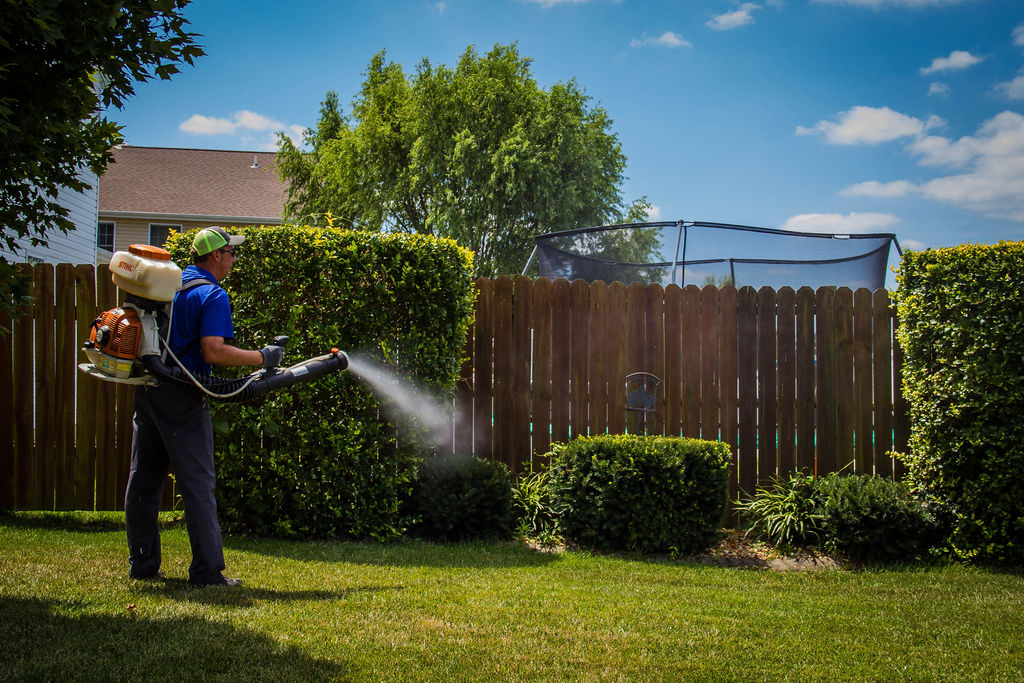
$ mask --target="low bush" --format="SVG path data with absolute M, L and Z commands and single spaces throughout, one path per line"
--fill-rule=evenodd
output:
M 467 456 L 429 459 L 421 469 L 413 484 L 412 494 L 402 509 L 412 522 L 408 534 L 425 539 L 446 542 L 453 542 L 475 539 L 504 539 L 510 537 L 512 521 L 512 480 L 510 471 L 503 463 Z
M 909 560 L 926 554 L 930 548 L 939 542 L 938 524 L 926 507 L 913 497 L 907 484 L 882 478 L 863 475 L 844 476 L 834 473 L 817 481 L 815 492 L 819 501 L 820 515 L 819 526 L 824 548 L 862 560 L 883 561 Z
M 559 444 L 552 450 L 548 488 L 565 537 L 583 546 L 599 550 L 620 551 L 690 553 L 702 551 L 716 540 L 727 499 L 728 446 L 721 443 L 679 438 L 632 435 L 579 437 L 568 444 Z
M 915 498 L 908 484 L 878 477 L 833 473 L 817 479 L 807 474 L 796 473 L 785 479 L 777 477 L 770 486 L 760 488 L 751 496 L 737 505 L 749 533 L 779 546 L 818 545 L 830 552 L 837 552 L 853 559 L 868 561 L 889 562 L 914 559 L 924 555 L 941 542 L 940 526 L 928 507 Z

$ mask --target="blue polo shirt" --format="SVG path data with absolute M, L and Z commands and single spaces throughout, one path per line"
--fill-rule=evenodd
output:
M 199 340 L 205 336 L 218 336 L 233 340 L 233 325 L 229 297 L 214 276 L 200 266 L 188 265 L 182 275 L 182 285 L 199 278 L 206 279 L 216 284 L 199 285 L 176 294 L 173 302 L 171 332 L 168 342 L 172 352 L 193 374 L 207 376 L 212 372 L 211 366 L 202 358 Z

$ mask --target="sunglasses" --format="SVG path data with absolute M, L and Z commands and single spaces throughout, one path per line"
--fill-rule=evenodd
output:
M 223 253 L 226 253 L 233 256 L 237 258 L 234 249 L 229 249 L 223 248 L 219 250 Z

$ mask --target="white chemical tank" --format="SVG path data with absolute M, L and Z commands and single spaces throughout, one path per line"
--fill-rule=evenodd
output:
M 128 252 L 119 251 L 114 254 L 110 263 L 112 280 L 118 287 L 134 295 L 160 302 L 168 302 L 172 300 L 176 292 L 181 286 L 181 270 L 171 259 L 170 252 L 159 247 L 141 244 L 130 245 Z

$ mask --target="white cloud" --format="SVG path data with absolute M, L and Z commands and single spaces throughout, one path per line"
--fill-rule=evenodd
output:
M 996 89 L 1001 92 L 1010 99 L 1024 99 L 1024 70 L 1012 80 L 996 85 Z
M 950 53 L 949 57 L 942 57 L 934 58 L 930 66 L 921 68 L 919 72 L 923 75 L 941 72 L 950 72 L 962 70 L 975 65 L 983 61 L 985 57 L 978 57 L 966 51 L 957 50 Z
M 445 2 L 439 2 L 432 4 L 428 5 L 430 9 L 435 10 L 440 14 L 443 15 L 448 7 Z
M 964 170 L 959 173 L 940 177 L 918 184 L 903 180 L 887 183 L 871 181 L 852 186 L 843 191 L 845 195 L 884 197 L 916 196 L 956 206 L 992 217 L 1024 222 L 1024 115 L 1006 110 L 982 124 L 973 136 L 966 136 L 956 140 L 935 136 L 924 137 L 909 143 L 907 150 L 918 157 L 921 166 L 946 166 Z
M 179 129 L 184 132 L 196 135 L 226 135 L 234 134 L 241 130 L 271 131 L 283 130 L 286 125 L 277 121 L 247 110 L 240 110 L 233 115 L 231 119 L 205 116 L 199 114 L 195 114 L 180 124 Z
M 179 125 L 179 129 L 184 132 L 196 135 L 206 135 L 233 134 L 237 126 L 234 122 L 225 119 L 194 114 L 194 115 Z
M 1012 33 L 1013 41 L 1016 46 L 1024 47 L 1024 23 L 1014 28 Z
M 825 214 L 821 213 L 800 214 L 790 217 L 783 225 L 784 229 L 806 232 L 817 232 L 845 234 L 872 232 L 891 228 L 902 221 L 897 216 L 887 213 L 874 213 L 868 212 L 862 213 L 852 212 L 844 215 L 836 213 Z
M 821 121 L 811 128 L 797 126 L 796 135 L 821 134 L 827 143 L 839 145 L 876 144 L 906 137 L 916 137 L 922 135 L 925 131 L 943 124 L 942 120 L 934 116 L 925 121 L 895 111 L 887 107 L 876 108 L 864 106 L 856 106 L 837 115 L 837 121 Z
M 955 141 L 941 136 L 923 136 L 907 144 L 906 150 L 919 157 L 919 164 L 926 166 L 933 166 L 940 167 L 945 166 L 962 167 L 970 162 L 976 155 L 975 147 L 973 138 L 966 137 Z
M 241 128 L 253 130 L 270 130 L 283 128 L 283 124 L 280 123 L 258 114 L 247 110 L 241 110 L 234 115 L 235 123 Z
M 631 47 L 640 47 L 650 45 L 660 46 L 673 48 L 688 47 L 694 47 L 691 43 L 672 31 L 666 31 L 661 36 L 654 38 L 650 38 L 644 33 L 640 39 L 633 39 L 630 44 Z
M 229 118 L 213 117 L 195 114 L 178 126 L 181 131 L 194 135 L 209 135 L 238 136 L 238 142 L 248 148 L 259 151 L 276 151 L 278 147 L 277 133 L 282 133 L 289 137 L 296 146 L 301 147 L 304 142 L 305 127 L 297 125 L 289 125 L 248 110 L 240 110 Z
M 914 184 L 907 181 L 897 181 L 886 183 L 881 183 L 877 181 L 867 181 L 852 186 L 843 190 L 841 193 L 846 196 L 857 196 L 879 198 L 895 198 L 904 197 L 911 193 L 915 188 Z
M 661 207 L 652 204 L 648 207 L 647 212 L 647 217 L 648 221 L 658 221 L 662 220 L 662 212 Z
M 714 17 L 705 24 L 713 30 L 722 31 L 729 30 L 753 23 L 753 19 L 752 12 L 762 8 L 758 5 L 753 3 L 748 2 L 741 5 L 737 10 L 721 14 Z
M 947 96 L 950 94 L 951 90 L 947 84 L 939 82 L 934 82 L 929 85 L 928 96 Z

